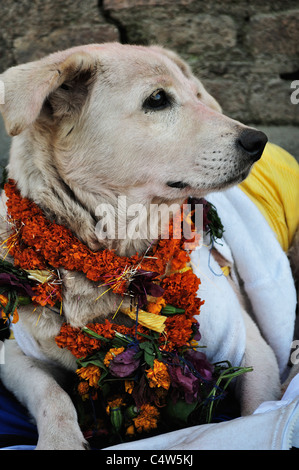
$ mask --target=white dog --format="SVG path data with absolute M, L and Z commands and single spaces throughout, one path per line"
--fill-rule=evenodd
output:
M 189 196 L 201 197 L 213 191 L 221 190 L 242 181 L 263 152 L 267 139 L 265 135 L 223 115 L 218 104 L 207 92 L 185 63 L 176 54 L 158 47 L 131 46 L 114 43 L 78 47 L 53 54 L 41 60 L 13 67 L 0 76 L 5 86 L 5 103 L 1 108 L 7 131 L 13 138 L 8 173 L 15 180 L 22 195 L 31 199 L 43 209 L 48 218 L 66 226 L 91 249 L 114 248 L 119 255 L 130 256 L 136 252 L 143 253 L 151 242 L 147 239 L 124 239 L 104 240 L 97 238 L 95 209 L 103 202 L 116 206 L 118 196 L 126 196 L 127 204 L 138 202 L 147 208 L 153 203 L 182 203 Z M 14 341 L 6 341 L 6 363 L 1 370 L 1 380 L 29 410 L 36 420 L 39 434 L 38 449 L 85 449 L 86 443 L 80 430 L 72 401 L 62 387 L 65 370 L 76 370 L 75 359 L 69 352 L 56 347 L 55 338 L 64 320 L 77 327 L 105 319 L 107 311 L 114 311 L 113 295 L 107 294 L 94 303 L 95 289 L 83 274 L 74 273 L 70 276 L 61 268 L 61 276 L 64 283 L 63 316 L 54 314 L 45 308 L 39 308 L 32 314 L 32 307 L 22 307 L 18 326 L 39 348 L 44 361 L 24 354 Z M 278 366 L 273 351 L 262 338 L 257 328 L 244 310 L 244 319 L 247 330 L 246 352 L 243 364 L 254 367 L 254 372 L 245 375 L 239 386 L 244 413 L 250 413 L 264 400 L 278 399 L 280 388 Z

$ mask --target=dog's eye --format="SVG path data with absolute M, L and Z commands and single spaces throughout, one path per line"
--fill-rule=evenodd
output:
M 65 90 L 69 90 L 71 88 L 65 83 L 63 83 L 60 87 L 60 88 Z
M 158 89 L 149 96 L 145 101 L 143 106 L 147 109 L 154 109 L 156 110 L 163 109 L 168 105 L 170 101 L 165 91 L 161 89 Z

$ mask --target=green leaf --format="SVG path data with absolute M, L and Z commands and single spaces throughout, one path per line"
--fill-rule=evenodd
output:
M 115 336 L 115 337 L 111 342 L 111 346 L 114 347 L 124 347 L 126 348 L 132 341 L 125 338 L 119 336 Z
M 81 367 L 85 367 L 90 364 L 96 365 L 96 366 L 101 368 L 102 369 L 107 370 L 106 365 L 105 367 L 104 361 L 105 353 L 102 353 L 98 352 L 98 353 L 92 356 L 86 357 L 87 358 L 78 359 L 77 362 Z
M 109 397 L 111 391 L 111 387 L 110 387 L 109 383 L 106 382 L 102 384 L 101 381 L 103 381 L 103 378 L 101 377 L 98 384 L 99 384 L 101 391 L 102 394 L 104 399 L 107 399 L 105 398 Z
M 102 369 L 101 372 L 101 376 L 98 382 L 98 384 L 101 388 L 101 390 L 104 396 L 106 395 L 104 394 L 108 395 L 108 393 L 110 390 L 110 386 L 108 386 L 106 382 L 105 381 L 106 376 L 108 375 L 108 371 L 107 369 L 105 370 Z M 104 382 L 106 383 L 103 383 Z M 109 388 L 109 391 L 108 389 Z
M 22 296 L 18 296 L 18 305 L 24 305 L 22 306 L 30 304 L 32 301 L 32 299 L 28 297 Z
M 179 424 L 186 424 L 191 413 L 194 411 L 198 404 L 198 402 L 196 402 L 189 404 L 182 400 L 177 400 L 179 401 L 174 402 L 170 400 L 167 405 L 165 410 L 167 414 L 171 419 L 173 421 Z
M 209 210 L 207 216 L 209 220 L 207 233 L 211 236 L 212 240 L 219 239 L 221 239 L 225 230 L 217 211 L 216 207 L 213 204 L 209 203 Z
M 144 359 L 147 364 L 152 368 L 154 364 L 154 359 L 156 358 L 155 349 L 154 345 L 150 342 L 145 342 L 139 344 L 140 349 L 144 351 Z
M 88 335 L 97 339 L 99 339 L 106 342 L 110 342 L 111 340 L 112 339 L 108 339 L 98 334 L 92 330 L 87 327 L 82 327 L 82 331 Z
M 18 267 L 16 267 L 11 263 L 3 259 L 0 259 L 0 271 L 6 273 L 13 274 L 20 280 L 26 281 L 26 282 L 30 283 L 29 276 L 28 278 L 28 273 L 24 270 Z
M 167 304 L 166 306 L 161 309 L 161 314 L 166 315 L 172 315 L 181 314 L 185 313 L 185 310 L 177 307 L 175 307 L 171 305 Z

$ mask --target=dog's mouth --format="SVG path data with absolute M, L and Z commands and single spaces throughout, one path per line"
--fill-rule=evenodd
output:
M 225 189 L 237 184 L 241 183 L 248 175 L 252 166 L 253 165 L 249 165 L 240 171 L 225 178 L 221 182 L 221 179 L 215 180 L 212 183 L 204 182 L 196 184 L 188 183 L 184 181 L 169 181 L 165 184 L 170 188 L 181 190 L 187 189 L 191 193 L 195 190 L 197 194 L 199 190 L 201 192 L 206 192 L 217 191 Z
M 165 183 L 168 184 L 166 185 L 172 188 L 183 189 L 188 187 L 189 185 L 189 184 L 182 181 L 177 181 L 175 182 L 169 182 Z

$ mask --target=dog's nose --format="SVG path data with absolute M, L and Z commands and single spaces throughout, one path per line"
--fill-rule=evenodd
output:
M 253 161 L 257 161 L 261 156 L 268 139 L 266 135 L 263 132 L 252 129 L 243 130 L 238 139 L 238 144 L 250 157 Z

